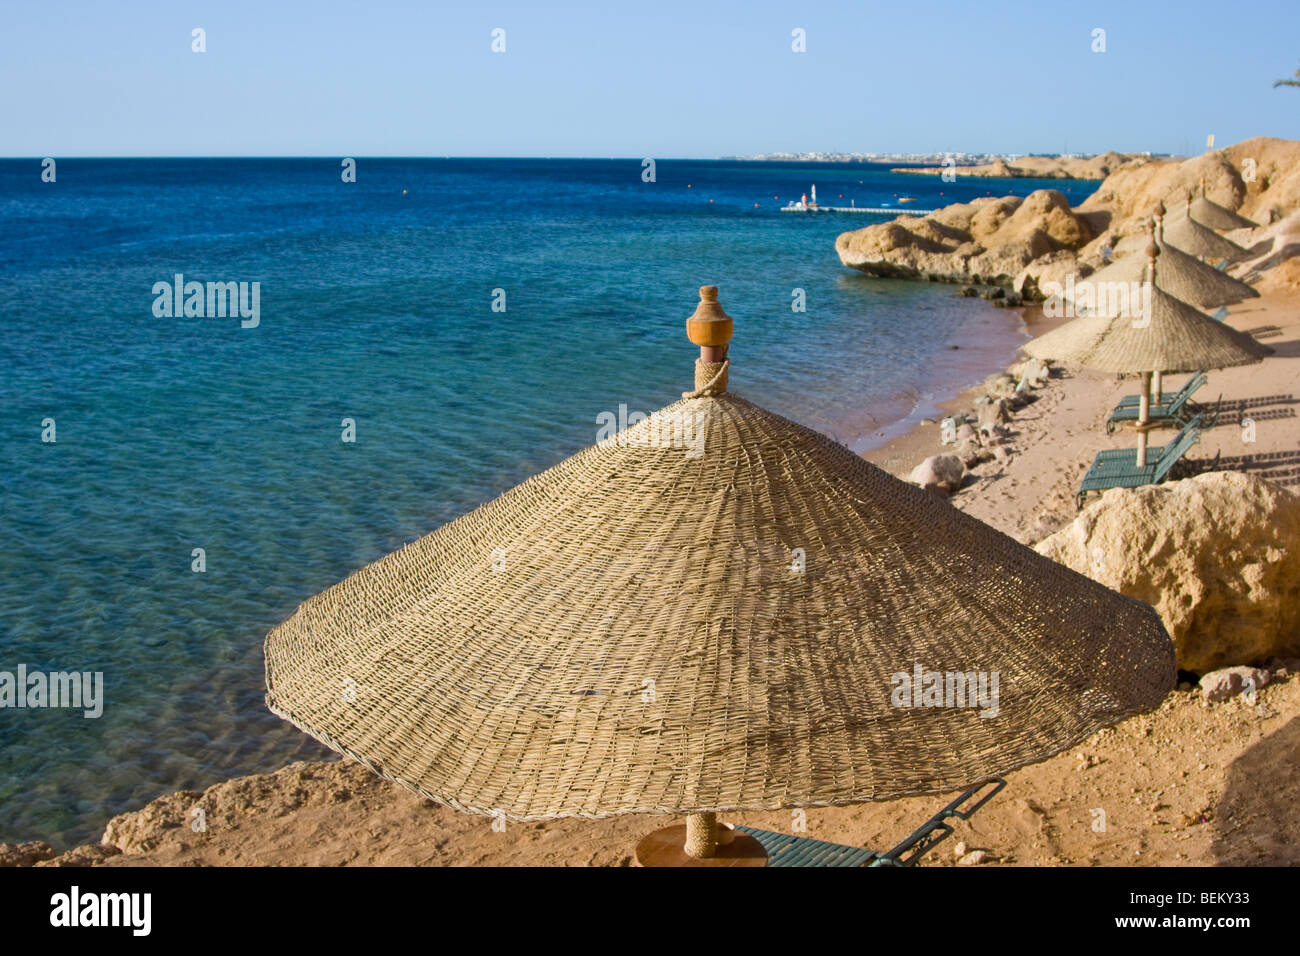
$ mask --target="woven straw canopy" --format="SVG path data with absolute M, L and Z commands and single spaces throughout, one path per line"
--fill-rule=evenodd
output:
M 1244 228 L 1255 228 L 1258 224 L 1215 202 L 1202 195 L 1191 202 L 1189 209 L 1190 217 L 1197 222 L 1213 230 L 1232 230 Z
M 1150 292 L 1150 322 L 1133 309 L 1111 309 L 1100 315 L 1077 318 L 1023 345 L 1022 350 L 1033 357 L 1089 367 L 1104 372 L 1129 373 L 1153 371 L 1170 372 L 1192 372 L 1258 362 L 1273 351 L 1250 336 L 1217 321 L 1163 290 L 1163 262 Z M 1154 268 L 1154 255 L 1147 257 L 1149 268 Z
M 1218 270 L 1202 261 L 1162 242 L 1157 286 L 1174 297 L 1199 308 L 1214 308 L 1239 302 L 1248 297 L 1258 297 L 1259 293 L 1249 284 Z M 1083 282 L 1091 283 L 1096 290 L 1104 283 L 1142 283 L 1147 279 L 1148 259 L 1145 254 L 1129 254 L 1088 276 Z
M 1175 682 L 1174 650 L 1155 611 L 1052 562 L 916 487 L 901 482 L 828 438 L 721 390 L 719 368 L 697 366 L 697 392 L 532 478 L 307 601 L 265 641 L 269 708 L 315 737 L 427 797 L 458 808 L 524 820 L 644 812 L 684 813 L 840 804 L 954 790 L 1054 754 L 1125 716 L 1157 705 Z M 998 678 L 996 708 L 924 705 L 920 686 L 911 702 L 890 699 L 916 670 Z
M 1163 233 L 1165 242 L 1188 254 L 1207 259 L 1225 259 L 1233 261 L 1243 256 L 1246 250 L 1187 215 L 1185 205 L 1166 217 Z

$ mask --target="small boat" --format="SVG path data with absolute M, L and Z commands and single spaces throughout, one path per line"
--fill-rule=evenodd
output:
M 802 194 L 799 201 L 791 201 L 784 208 L 789 211 L 814 212 L 822 211 L 817 202 L 816 193 L 816 188 L 815 184 L 811 186 L 811 200 L 808 193 Z
M 898 197 L 898 203 L 909 203 L 917 201 L 914 197 L 908 197 Z

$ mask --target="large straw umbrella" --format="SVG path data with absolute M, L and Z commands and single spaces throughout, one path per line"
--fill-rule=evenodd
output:
M 1209 200 L 1206 194 L 1205 180 L 1203 176 L 1200 181 L 1200 196 L 1193 199 L 1188 206 L 1188 215 L 1197 222 L 1213 230 L 1232 230 L 1244 228 L 1256 228 L 1258 224 L 1221 205 Z
M 1190 211 L 1192 196 L 1189 191 L 1185 204 L 1168 217 L 1164 230 L 1167 241 L 1184 252 L 1205 259 L 1221 259 L 1233 262 L 1245 255 L 1245 249 L 1192 218 Z
M 1163 206 L 1159 206 L 1154 214 L 1154 237 L 1161 254 L 1158 286 L 1161 290 L 1200 309 L 1210 309 L 1239 302 L 1246 298 L 1259 296 L 1258 291 L 1244 281 L 1228 275 L 1163 241 Z M 1078 303 L 1085 283 L 1098 301 L 1106 290 L 1132 286 L 1147 281 L 1148 263 L 1144 250 L 1124 256 L 1072 285 L 1069 298 Z
M 1027 343 L 1022 349 L 1032 357 L 1088 367 L 1102 372 L 1141 373 L 1142 381 L 1139 407 L 1137 465 L 1146 465 L 1147 433 L 1150 427 L 1149 409 L 1153 374 L 1191 372 L 1258 362 L 1272 350 L 1241 332 L 1211 318 L 1161 289 L 1155 261 L 1161 251 L 1153 241 L 1147 248 L 1148 276 L 1138 305 L 1108 309 L 1104 314 L 1077 318 Z
M 647 843 L 675 862 L 762 862 L 762 846 L 740 835 L 719 845 L 717 812 L 835 805 L 957 790 L 1059 752 L 1105 726 L 1158 704 L 1175 682 L 1174 650 L 1155 612 L 1037 554 L 923 490 L 896 479 L 826 437 L 729 393 L 731 320 L 706 286 L 687 333 L 701 348 L 693 392 L 614 437 L 605 439 L 309 599 L 265 640 L 268 707 L 306 732 L 425 797 L 461 810 L 523 821 L 636 813 L 690 814 L 685 830 Z M 898 689 L 920 669 L 926 674 L 998 674 L 998 703 L 993 713 L 902 698 Z

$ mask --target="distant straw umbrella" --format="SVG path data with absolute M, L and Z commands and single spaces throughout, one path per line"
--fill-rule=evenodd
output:
M 1234 262 L 1245 255 L 1245 249 L 1192 218 L 1190 212 L 1192 196 L 1189 191 L 1186 200 L 1180 207 L 1176 207 L 1166 219 L 1164 233 L 1167 241 L 1185 253 L 1209 260 L 1223 260 Z
M 1215 268 L 1165 242 L 1163 238 L 1163 204 L 1154 211 L 1155 240 L 1162 253 L 1159 274 L 1159 288 L 1173 296 L 1201 309 L 1210 309 L 1239 302 L 1246 298 L 1259 296 L 1259 292 L 1247 283 Z M 1096 300 L 1098 291 L 1122 285 L 1140 284 L 1147 279 L 1148 263 L 1144 250 L 1140 253 L 1131 253 L 1074 283 L 1070 292 L 1070 299 L 1078 304 L 1086 287 Z
M 1161 251 L 1153 241 L 1147 247 L 1148 275 L 1137 304 L 1107 309 L 1106 314 L 1077 318 L 1027 343 L 1022 350 L 1032 357 L 1083 366 L 1099 371 L 1141 375 L 1137 465 L 1146 465 L 1147 435 L 1150 425 L 1149 409 L 1153 374 L 1189 372 L 1255 363 L 1273 350 L 1241 332 L 1211 318 L 1161 289 L 1156 260 Z
M 656 837 L 660 853 L 680 863 L 757 863 L 765 857 L 756 839 L 717 828 L 717 812 L 838 805 L 957 790 L 1053 755 L 1126 716 L 1156 706 L 1174 684 L 1173 646 L 1155 612 L 1037 554 L 921 489 L 897 480 L 834 441 L 727 392 L 732 321 L 706 286 L 687 333 L 701 348 L 693 392 L 616 436 L 603 440 L 311 598 L 266 637 L 267 706 L 309 734 L 417 793 L 460 810 L 524 821 L 637 813 L 690 814 L 686 829 Z M 992 676 L 999 691 L 993 712 L 898 692 L 917 672 Z
M 1209 200 L 1206 195 L 1205 180 L 1202 176 L 1200 183 L 1200 196 L 1193 199 L 1188 206 L 1188 213 L 1193 220 L 1211 229 L 1225 231 L 1246 228 L 1256 228 L 1258 224 L 1221 205 Z

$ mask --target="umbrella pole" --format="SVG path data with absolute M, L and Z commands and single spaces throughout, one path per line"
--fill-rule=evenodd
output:
M 688 815 L 686 822 L 656 830 L 642 838 L 636 846 L 634 860 L 642 867 L 767 866 L 767 851 L 756 837 L 732 828 L 724 828 L 718 824 L 716 813 L 702 812 Z
M 1139 403 L 1139 416 L 1137 425 L 1138 435 L 1138 443 L 1136 457 L 1136 465 L 1140 468 L 1145 467 L 1147 454 L 1147 427 L 1150 417 L 1151 372 L 1143 372 Z
M 695 858 L 709 858 L 716 854 L 718 843 L 717 821 L 715 813 L 696 813 L 687 817 L 684 852 Z

